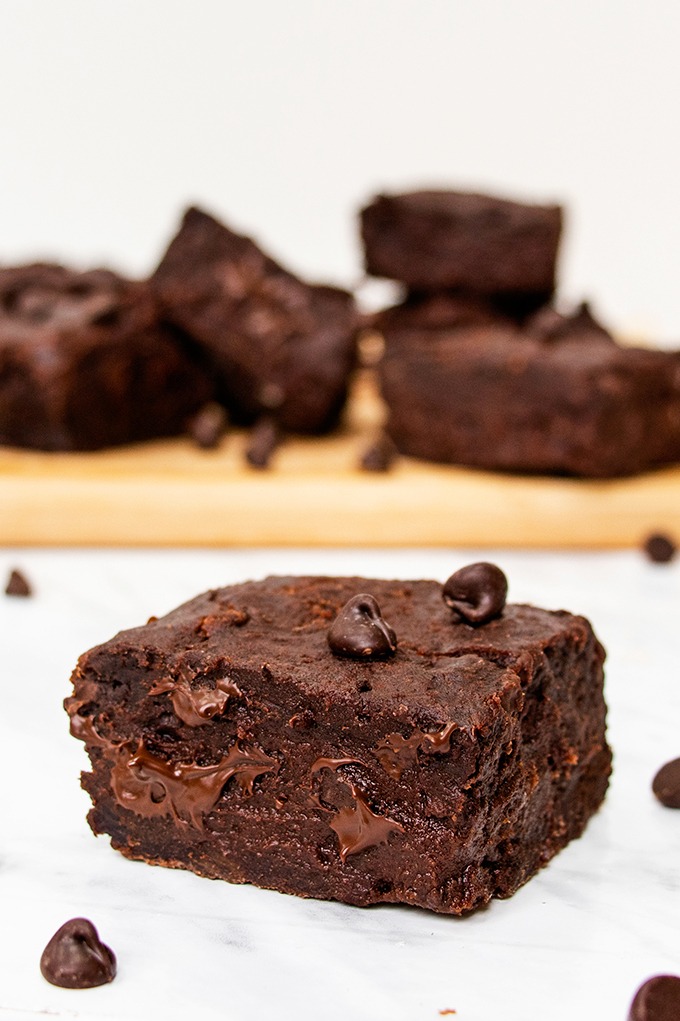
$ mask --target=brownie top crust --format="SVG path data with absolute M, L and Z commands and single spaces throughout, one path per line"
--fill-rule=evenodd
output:
M 18 267 L 0 269 L 0 346 L 17 350 L 24 344 L 32 349 L 39 343 L 47 350 L 57 346 L 65 356 L 72 347 L 91 344 L 94 337 L 102 344 L 108 335 L 141 327 L 155 321 L 155 305 L 150 291 L 144 284 L 127 280 L 110 271 L 101 269 L 79 272 L 56 264 L 36 263 Z
M 206 592 L 159 619 L 121 634 L 84 656 L 81 665 L 104 677 L 107 661 L 141 657 L 151 665 L 150 674 L 203 681 L 238 666 L 240 685 L 244 676 L 268 673 L 307 698 L 330 698 L 338 704 L 355 702 L 360 691 L 369 712 L 371 704 L 399 712 L 407 706 L 421 719 L 421 725 L 454 718 L 459 726 L 477 728 L 488 722 L 505 690 L 516 692 L 518 674 L 532 670 L 534 659 L 565 638 L 584 646 L 592 632 L 586 620 L 563 611 L 552 612 L 525 605 L 507 605 L 499 618 L 477 628 L 457 620 L 442 599 L 442 585 L 434 581 L 390 581 L 360 578 L 271 577 L 261 582 L 251 582 Z M 396 633 L 397 651 L 387 660 L 355 661 L 334 656 L 328 645 L 328 630 L 345 603 L 359 593 L 370 593 L 378 603 L 383 618 Z

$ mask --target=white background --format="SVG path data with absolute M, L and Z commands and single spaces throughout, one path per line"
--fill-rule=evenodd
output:
M 562 293 L 569 298 L 592 297 L 617 329 L 680 343 L 679 231 L 680 219 L 680 4 L 675 0 L 231 0 L 1 0 L 0 5 L 0 263 L 46 255 L 86 264 L 108 261 L 134 274 L 151 270 L 186 203 L 197 200 L 262 241 L 292 268 L 316 278 L 352 284 L 362 273 L 354 219 L 356 208 L 376 191 L 430 184 L 479 187 L 537 200 L 562 199 L 569 207 L 569 224 L 562 263 Z

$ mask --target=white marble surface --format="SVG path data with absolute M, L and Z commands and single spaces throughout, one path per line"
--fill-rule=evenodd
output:
M 677 652 L 680 605 L 680 563 L 664 567 L 648 564 L 640 553 L 565 554 L 485 552 L 509 573 L 511 599 L 587 613 L 608 650 L 607 691 L 616 768 L 606 804 L 585 833 L 515 896 L 463 920 L 393 906 L 363 910 L 200 879 L 190 874 L 128 862 L 91 834 L 84 820 L 89 801 L 77 784 L 86 759 L 82 746 L 70 738 L 61 704 L 76 657 L 87 648 L 212 586 L 275 573 L 360 573 L 391 577 L 444 577 L 477 556 L 474 551 L 271 551 L 129 552 L 0 550 L 0 581 L 14 564 L 23 568 L 36 587 L 35 599 L 0 598 L 0 797 L 0 1019 L 72 1018 L 125 1021 L 252 1021 L 275 1017 L 277 1021 L 437 1021 L 448 1008 L 459 1021 L 624 1021 L 632 994 L 643 978 L 661 971 L 680 973 L 680 813 L 662 808 L 651 795 L 650 781 L 659 764 L 680 754 L 680 689 Z M 76 915 L 90 916 L 119 958 L 119 975 L 110 987 L 81 991 L 55 989 L 42 980 L 37 963 L 44 945 L 63 920 Z

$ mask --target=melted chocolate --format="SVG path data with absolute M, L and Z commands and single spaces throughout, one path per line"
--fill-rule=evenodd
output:
M 313 763 L 310 768 L 310 773 L 313 775 L 321 771 L 322 769 L 327 768 L 334 771 L 343 765 L 354 764 L 364 765 L 364 763 L 355 758 L 344 757 L 342 758 L 318 757 Z
M 393 778 L 399 780 L 406 769 L 417 764 L 419 751 L 428 754 L 449 752 L 451 735 L 457 728 L 457 724 L 449 722 L 439 731 L 429 735 L 416 728 L 408 739 L 397 733 L 387 735 L 384 740 L 377 745 L 374 751 L 384 770 Z
M 339 853 L 343 864 L 347 857 L 382 843 L 386 843 L 392 832 L 404 832 L 403 826 L 394 820 L 377 814 L 372 811 L 360 791 L 352 783 L 351 788 L 355 802 L 354 806 L 341 808 L 328 823 L 337 835 L 339 843 Z
M 252 795 L 254 780 L 260 775 L 279 771 L 277 761 L 260 750 L 242 749 L 237 741 L 225 756 L 216 764 L 205 766 L 178 763 L 174 765 L 148 752 L 141 741 L 133 755 L 124 747 L 118 752 L 111 776 L 111 784 L 115 797 L 122 806 L 145 818 L 150 818 L 171 815 L 177 823 L 188 823 L 199 829 L 203 829 L 203 817 L 213 809 L 229 779 L 235 775 L 243 794 Z
M 198 727 L 209 723 L 214 717 L 223 714 L 230 696 L 240 696 L 242 693 L 236 684 L 228 679 L 219 679 L 212 690 L 191 688 L 187 680 L 175 680 L 167 678 L 156 683 L 149 691 L 150 695 L 169 693 L 175 715 L 189 727 Z
M 53 985 L 71 989 L 96 987 L 111 982 L 116 974 L 116 959 L 109 947 L 102 943 L 94 926 L 89 920 L 82 918 L 75 918 L 65 922 L 49 941 L 42 954 L 40 962 L 40 969 L 44 978 Z
M 310 800 L 314 807 L 335 813 L 329 823 L 330 828 L 336 833 L 339 843 L 339 853 L 343 863 L 348 856 L 387 841 L 390 834 L 395 831 L 404 832 L 403 827 L 395 821 L 375 813 L 370 808 L 362 793 L 353 783 L 349 783 L 355 805 L 335 810 L 325 805 L 316 793 L 311 794 Z M 335 771 L 342 766 L 352 764 L 365 765 L 360 759 L 346 757 L 334 758 L 328 757 L 318 757 L 309 768 L 312 776 L 324 769 Z
M 396 651 L 397 641 L 395 633 L 382 617 L 379 605 L 372 595 L 363 593 L 350 599 L 339 612 L 328 633 L 328 643 L 334 655 L 362 659 L 382 658 L 391 655 Z
M 261 469 L 268 468 L 272 457 L 281 440 L 280 430 L 275 420 L 270 417 L 263 417 L 257 422 L 252 431 L 246 453 L 246 460 L 253 467 Z
M 505 607 L 508 586 L 506 576 L 496 565 L 486 562 L 478 562 L 464 567 L 450 576 L 443 588 L 443 599 L 458 619 L 473 625 L 479 625 L 487 623 L 500 615 Z

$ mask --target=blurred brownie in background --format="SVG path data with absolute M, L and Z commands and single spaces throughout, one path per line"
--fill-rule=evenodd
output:
M 393 195 L 380 195 L 361 211 L 361 228 L 365 254 L 365 267 L 369 274 L 399 281 L 412 291 L 430 292 L 451 289 L 477 294 L 523 299 L 527 306 L 537 307 L 547 301 L 554 291 L 557 255 L 562 226 L 561 206 L 529 205 L 486 195 L 442 190 L 423 190 Z
M 428 322 L 419 330 L 411 317 L 406 323 L 393 313 L 384 330 L 385 353 L 379 368 L 383 395 L 390 409 L 386 430 L 401 453 L 434 461 L 516 472 L 562 474 L 589 477 L 625 476 L 680 459 L 680 353 L 619 346 L 584 306 L 568 317 L 546 308 L 521 326 L 498 322 L 462 322 L 437 328 Z
M 350 373 L 354 365 L 358 318 L 352 295 L 334 287 L 307 284 L 281 267 L 248 238 L 235 233 L 204 212 L 193 207 L 186 212 L 179 232 L 171 243 L 151 281 L 167 319 L 188 333 L 202 350 L 215 377 L 219 398 L 225 403 L 234 422 L 248 424 L 264 415 L 275 420 L 280 429 L 306 433 L 321 433 L 334 427 L 344 406 Z
M 211 396 L 212 386 L 178 330 L 159 324 L 156 300 L 147 284 L 129 281 L 105 269 L 80 273 L 52 263 L 0 269 L 0 443 L 49 450 L 92 450 L 112 445 L 182 433 L 187 418 Z

